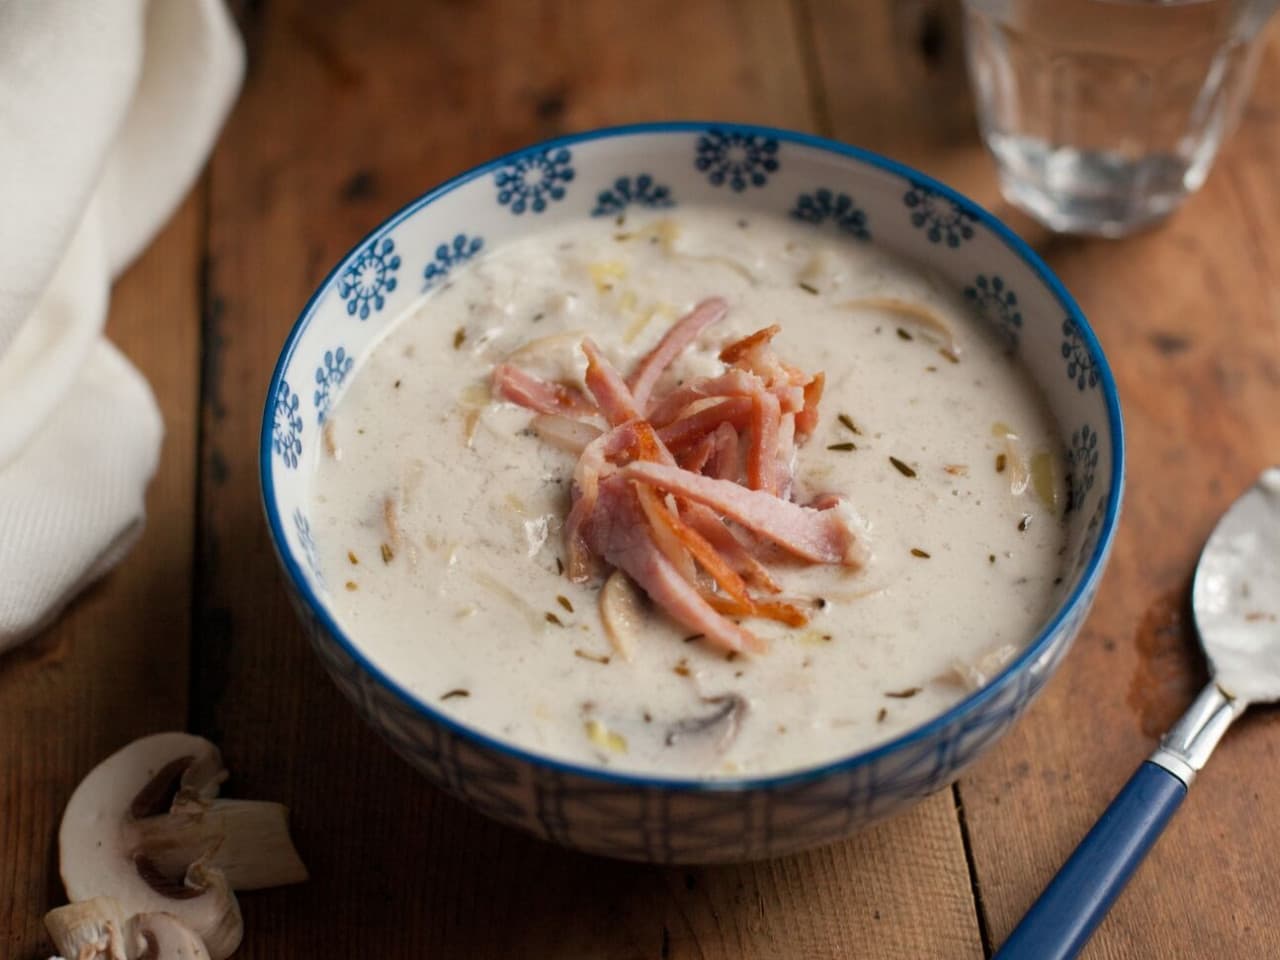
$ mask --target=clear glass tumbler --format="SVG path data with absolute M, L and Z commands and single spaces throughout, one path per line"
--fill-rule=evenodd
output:
M 1251 86 L 1261 46 L 1258 37 L 1280 0 L 965 0 L 966 50 L 983 138 L 995 158 L 1005 196 L 1055 231 L 1119 236 L 1166 216 L 1202 184 L 1222 142 L 1236 122 Z

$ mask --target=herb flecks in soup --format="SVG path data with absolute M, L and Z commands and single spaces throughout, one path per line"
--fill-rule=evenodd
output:
M 778 218 L 687 207 L 670 216 L 570 222 L 494 250 L 460 268 L 396 324 L 362 362 L 325 422 L 328 438 L 314 477 L 311 515 L 323 566 L 336 588 L 329 600 L 345 630 L 377 664 L 458 720 L 519 746 L 577 763 L 674 776 L 764 774 L 826 762 L 884 741 L 936 715 L 1000 668 L 1031 638 L 1055 605 L 1062 572 L 1064 482 L 1059 432 L 1030 379 L 958 295 L 933 276 L 878 249 Z

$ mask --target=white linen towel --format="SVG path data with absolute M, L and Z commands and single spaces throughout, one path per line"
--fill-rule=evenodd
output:
M 221 0 L 0 0 L 0 652 L 47 625 L 73 595 L 119 561 L 142 532 L 145 488 L 155 470 L 163 427 L 153 394 L 135 368 L 102 336 L 110 284 L 149 242 L 195 180 L 234 98 L 243 72 L 243 48 Z

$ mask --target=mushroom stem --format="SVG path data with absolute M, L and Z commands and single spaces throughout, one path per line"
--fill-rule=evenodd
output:
M 293 845 L 288 832 L 288 808 L 278 803 L 235 799 L 218 799 L 185 803 L 180 798 L 169 814 L 137 820 L 131 826 L 131 847 L 144 855 L 161 875 L 178 878 L 186 873 L 188 866 L 198 861 L 206 868 L 221 871 L 232 890 L 253 890 L 301 882 L 307 879 L 308 874 Z

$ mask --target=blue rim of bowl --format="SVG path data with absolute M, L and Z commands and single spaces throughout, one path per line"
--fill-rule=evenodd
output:
M 481 747 L 533 766 L 618 786 L 680 792 L 737 792 L 776 789 L 813 781 L 852 770 L 935 735 L 1000 692 L 1043 652 L 1067 615 L 1083 602 L 1085 593 L 1098 576 L 1114 539 L 1123 497 L 1125 474 L 1123 426 L 1116 383 L 1094 331 L 1065 287 L 1029 245 L 989 211 L 944 184 L 908 166 L 866 150 L 812 134 L 749 124 L 682 121 L 646 123 L 595 129 L 536 143 L 480 164 L 424 193 L 383 221 L 351 248 L 311 295 L 289 333 L 268 385 L 260 441 L 259 464 L 261 495 L 275 551 L 294 586 L 327 633 L 360 668 L 420 716 Z M 523 158 L 552 148 L 633 135 L 704 133 L 713 130 L 766 137 L 839 155 L 922 185 L 969 211 L 1034 271 L 1077 327 L 1098 372 L 1107 407 L 1113 469 L 1105 519 L 1086 568 L 1069 597 L 1055 611 L 1036 636 L 994 679 L 934 718 L 878 746 L 820 765 L 774 775 L 746 778 L 664 778 L 579 765 L 517 747 L 453 719 L 404 687 L 370 660 L 350 639 L 314 594 L 288 546 L 287 537 L 277 508 L 272 473 L 272 405 L 301 333 L 317 304 L 335 279 L 372 240 L 451 191 Z

